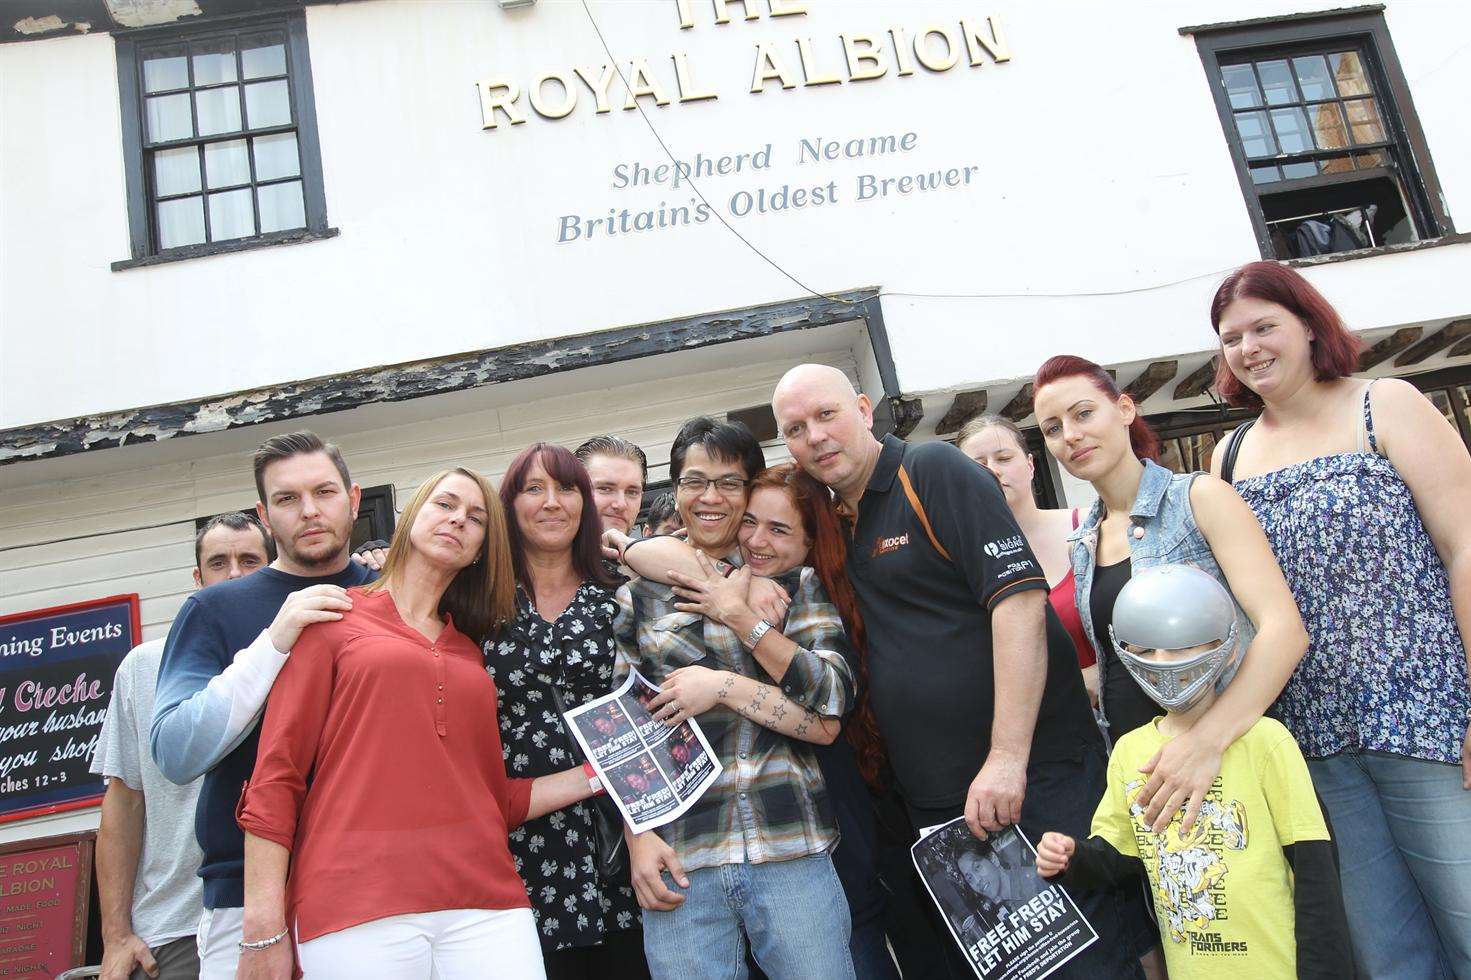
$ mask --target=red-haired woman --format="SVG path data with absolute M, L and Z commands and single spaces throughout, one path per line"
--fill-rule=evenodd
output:
M 1252 512 L 1226 483 L 1204 474 L 1175 475 L 1157 463 L 1159 441 L 1132 401 L 1097 363 L 1064 354 L 1047 360 L 1034 379 L 1034 409 L 1048 450 L 1070 474 L 1093 485 L 1099 498 L 1069 540 L 1080 614 L 1094 648 L 1100 652 L 1100 709 L 1112 740 L 1151 721 L 1162 712 L 1136 685 L 1118 660 L 1109 636 L 1114 599 L 1135 570 L 1164 563 L 1191 563 L 1211 573 L 1230 590 L 1239 606 L 1242 639 L 1234 656 L 1240 659 L 1222 677 L 1229 685 L 1193 730 L 1162 747 L 1139 799 L 1155 829 L 1162 831 L 1184 804 L 1186 828 L 1192 824 L 1219 772 L 1223 751 L 1255 723 L 1276 698 L 1307 646 L 1307 637 L 1283 575 Z
M 617 581 L 603 564 L 599 542 L 602 525 L 588 471 L 570 450 L 548 443 L 535 443 L 516 456 L 502 479 L 498 495 L 508 517 L 509 546 L 515 578 L 515 616 L 502 634 L 485 645 L 487 666 L 496 683 L 501 740 L 508 774 L 525 778 L 559 771 L 574 763 L 573 744 L 560 714 L 611 690 L 616 646 L 612 629 Z M 638 907 L 626 871 L 609 881 L 599 873 L 594 803 L 587 801 L 522 824 L 510 834 L 510 849 L 532 900 L 549 980 L 634 980 L 647 977 Z
M 1404 380 L 1353 380 L 1359 345 L 1326 299 L 1297 272 L 1273 262 L 1244 265 L 1224 281 L 1211 304 L 1211 319 L 1222 343 L 1218 388 L 1231 404 L 1262 407 L 1260 418 L 1237 429 L 1216 454 L 1213 466 L 1256 512 L 1294 593 L 1311 637 L 1309 651 L 1277 702 L 1277 714 L 1298 740 L 1338 837 L 1344 897 L 1360 969 L 1371 976 L 1471 975 L 1471 792 L 1467 652 L 1471 647 L 1471 459 L 1453 428 L 1427 398 Z
M 877 877 L 874 811 L 864 780 L 877 783 L 883 755 L 871 709 L 865 696 L 866 676 L 863 668 L 864 630 L 854 593 L 844 570 L 846 541 L 828 490 L 790 462 L 761 471 L 752 481 L 738 536 L 741 555 L 748 574 L 777 580 L 794 599 L 786 621 L 799 622 L 814 615 L 816 606 L 829 604 L 840 618 L 853 649 L 838 651 L 856 661 L 848 665 L 857 679 L 857 696 L 851 719 L 844 724 L 816 713 L 790 712 L 785 734 L 812 743 L 842 837 L 832 858 L 848 901 L 852 924 L 850 946 L 857 980 L 897 980 L 898 974 L 886 946 L 882 920 L 885 901 Z M 746 572 L 726 581 L 687 544 L 672 536 L 645 540 L 628 550 L 626 537 L 613 542 L 623 547 L 631 569 L 654 580 L 685 582 L 679 590 L 692 598 L 688 609 L 725 623 L 745 601 L 740 594 Z M 781 700 L 777 685 L 693 665 L 670 673 L 656 705 L 677 704 L 678 711 L 669 715 L 671 723 L 700 714 L 721 702 L 732 708 L 758 700 Z M 844 727 L 850 739 L 837 738 Z

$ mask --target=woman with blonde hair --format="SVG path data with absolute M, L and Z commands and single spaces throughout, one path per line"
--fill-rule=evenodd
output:
M 1095 651 L 1083 627 L 1076 601 L 1074 576 L 1069 558 L 1068 535 L 1080 525 L 1080 509 L 1045 509 L 1038 507 L 1032 489 L 1035 462 L 1020 428 L 1011 420 L 994 414 L 984 414 L 973 418 L 961 428 L 955 443 L 963 453 L 990 471 L 997 479 L 1014 518 L 1041 566 L 1049 591 L 1049 602 L 1073 642 L 1090 700 L 1096 708 L 1098 701 L 1098 670 Z
M 533 779 L 507 779 L 497 725 L 495 685 L 484 668 L 480 644 L 515 614 L 515 587 L 503 508 L 484 476 L 459 467 L 437 474 L 421 486 L 402 513 L 379 581 L 350 592 L 355 604 L 339 621 L 315 624 L 303 632 L 274 686 L 264 719 L 256 768 L 240 802 L 239 823 L 246 833 L 244 933 L 255 939 L 242 946 L 240 977 L 284 980 L 292 974 L 292 936 L 301 967 L 313 980 L 370 976 L 384 980 L 479 978 L 491 967 L 498 977 L 541 979 L 545 971 L 524 884 L 517 876 L 506 841 L 509 830 L 532 818 L 586 798 L 596 791 L 586 766 Z

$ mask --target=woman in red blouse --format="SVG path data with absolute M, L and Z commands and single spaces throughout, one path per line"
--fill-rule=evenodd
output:
M 379 581 L 351 592 L 352 610 L 304 630 L 275 684 L 265 713 L 255 774 L 242 796 L 238 821 L 246 833 L 246 889 L 240 978 L 284 980 L 292 975 L 291 933 L 301 968 L 310 980 L 371 977 L 381 980 L 476 977 L 543 978 L 541 953 L 526 892 L 507 849 L 507 832 L 524 821 L 588 797 L 595 787 L 582 767 L 534 779 L 508 779 L 502 758 L 494 684 L 485 669 L 480 644 L 514 614 L 514 584 L 503 508 L 485 478 L 459 467 L 436 475 L 422 485 L 403 511 Z
M 1079 525 L 1078 509 L 1040 509 L 1031 490 L 1035 463 L 1020 429 L 1011 420 L 995 415 L 980 415 L 962 426 L 956 444 L 965 454 L 990 470 L 1000 482 L 1010 509 L 1048 580 L 1050 603 L 1073 641 L 1090 699 L 1096 707 L 1098 699 L 1098 671 L 1095 652 L 1083 629 L 1076 603 L 1074 578 L 1070 563 L 1067 536 Z

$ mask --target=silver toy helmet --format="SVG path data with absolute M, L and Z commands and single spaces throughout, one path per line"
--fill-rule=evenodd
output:
M 1113 610 L 1110 639 L 1122 663 L 1149 696 L 1168 711 L 1185 712 L 1196 706 L 1215 682 L 1232 677 L 1240 659 L 1236 605 L 1229 592 L 1216 578 L 1201 569 L 1186 565 L 1164 565 L 1147 568 L 1131 578 L 1120 591 Z M 1182 660 L 1160 661 L 1131 652 L 1129 647 L 1148 653 L 1204 648 Z

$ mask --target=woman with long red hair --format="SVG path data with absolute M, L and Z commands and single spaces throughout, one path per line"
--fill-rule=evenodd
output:
M 882 921 L 885 900 L 877 878 L 875 817 L 865 781 L 877 783 L 884 757 L 867 697 L 863 625 L 854 593 L 844 570 L 847 543 L 828 490 L 791 462 L 765 469 L 752 480 L 738 536 L 744 569 L 727 580 L 690 546 L 674 536 L 646 539 L 630 550 L 626 537 L 616 540 L 630 569 L 653 580 L 676 584 L 689 601 L 682 608 L 719 622 L 727 618 L 747 576 L 767 577 L 783 585 L 790 596 L 810 595 L 830 604 L 840 618 L 852 648 L 843 651 L 858 682 L 855 706 L 846 722 L 816 714 L 785 732 L 790 737 L 813 743 L 842 839 L 832 858 L 848 900 L 852 924 L 850 947 L 858 980 L 897 980 L 898 974 L 887 949 Z M 655 705 L 678 705 L 667 719 L 672 723 L 700 714 L 719 704 L 747 704 L 764 688 L 774 700 L 782 694 L 778 685 L 696 665 L 671 672 Z M 787 622 L 814 614 L 794 601 Z M 804 580 L 816 577 L 821 588 L 803 588 Z
M 1227 685 L 1212 708 L 1190 732 L 1166 744 L 1145 769 L 1151 772 L 1138 800 L 1156 831 L 1163 831 L 1183 804 L 1186 828 L 1192 825 L 1219 771 L 1224 750 L 1253 726 L 1277 697 L 1307 647 L 1307 637 L 1290 591 L 1255 516 L 1229 485 L 1204 473 L 1174 474 L 1157 463 L 1160 442 L 1133 402 L 1102 367 L 1081 357 L 1060 354 L 1044 363 L 1034 378 L 1034 409 L 1047 449 L 1070 474 L 1093 485 L 1099 499 L 1069 539 L 1079 612 L 1086 632 L 1099 654 L 1099 709 L 1112 740 L 1153 720 L 1161 710 L 1140 690 L 1119 661 L 1108 636 L 1114 598 L 1134 573 L 1165 562 L 1193 564 L 1215 576 L 1236 599 L 1242 639 L 1219 683 Z
M 1212 468 L 1235 487 L 1260 520 L 1305 618 L 1311 646 L 1277 703 L 1277 715 L 1298 741 L 1339 840 L 1344 898 L 1360 972 L 1372 976 L 1471 976 L 1471 860 L 1464 845 L 1471 826 L 1471 754 L 1466 734 L 1471 711 L 1467 657 L 1471 638 L 1471 459 L 1453 427 L 1423 394 L 1403 379 L 1356 380 L 1359 344 L 1331 305 L 1302 275 L 1278 263 L 1257 262 L 1239 268 L 1220 285 L 1209 312 L 1222 346 L 1217 386 L 1228 403 L 1262 408 L 1259 418 L 1237 429 L 1216 454 Z

